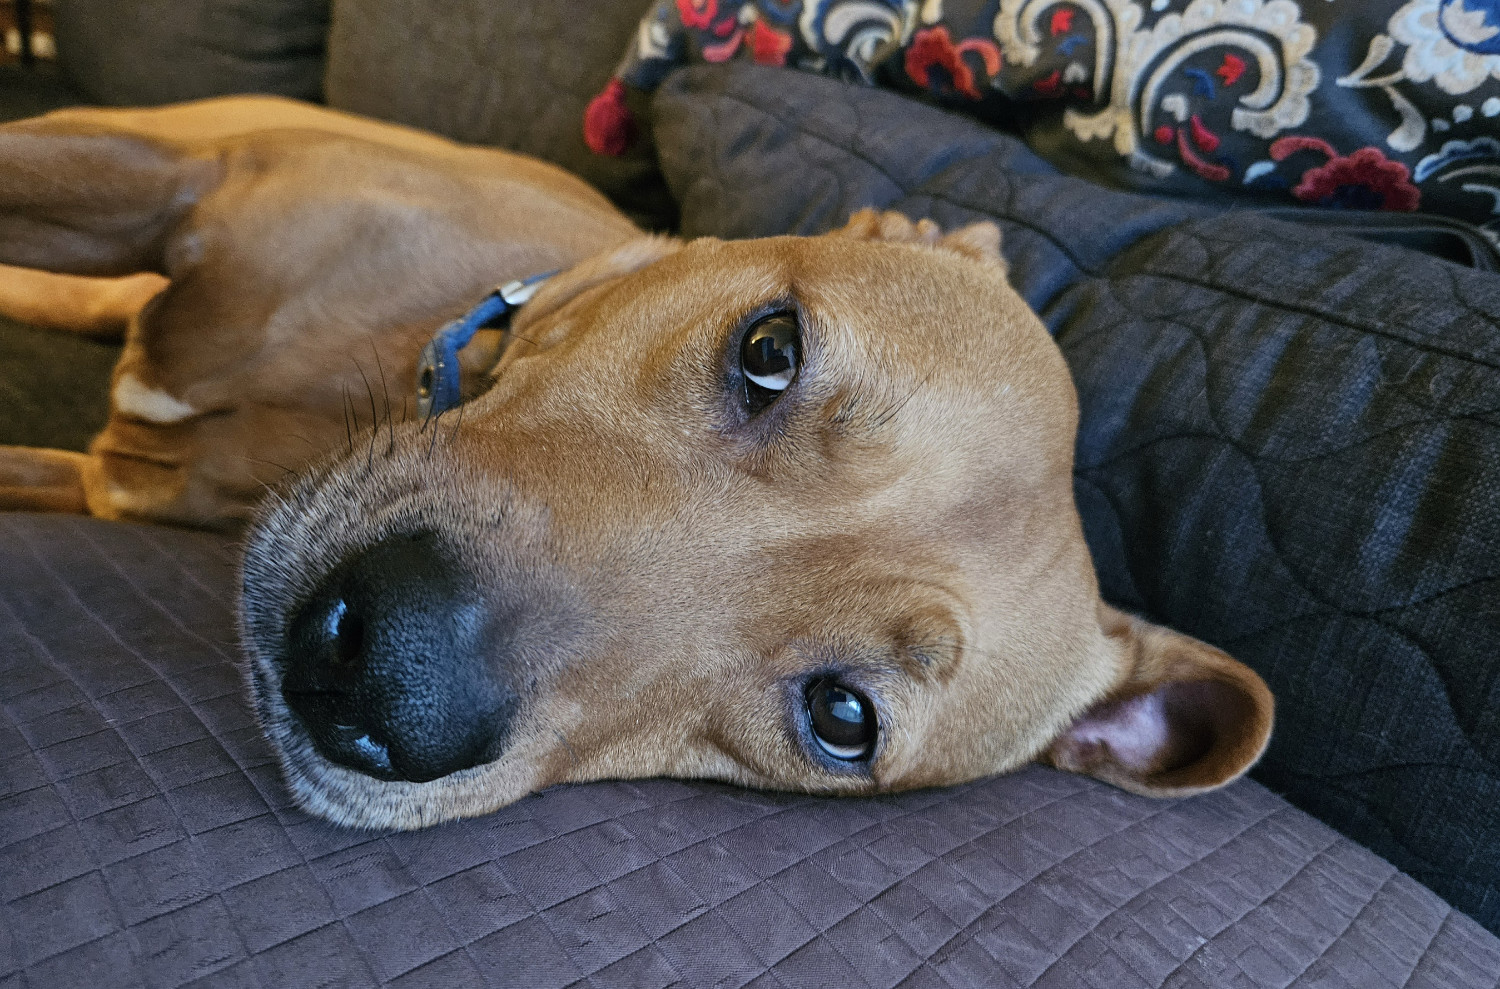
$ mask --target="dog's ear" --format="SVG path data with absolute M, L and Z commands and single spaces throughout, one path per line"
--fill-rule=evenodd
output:
M 1098 612 L 1103 632 L 1121 647 L 1126 664 L 1126 675 L 1111 694 L 1078 717 L 1050 746 L 1042 758 L 1056 767 L 1093 776 L 1133 792 L 1151 796 L 1185 796 L 1222 786 L 1241 775 L 1260 757 L 1269 739 L 1273 717 L 1272 694 L 1258 675 L 1223 652 L 1197 640 L 1122 613 L 1101 603 Z
M 855 239 L 907 243 L 918 243 L 952 251 L 968 258 L 995 265 L 1005 270 L 1007 266 L 1000 252 L 1001 234 L 998 226 L 988 221 L 978 222 L 945 234 L 935 222 L 929 219 L 914 221 L 895 211 L 880 212 L 866 208 L 853 213 L 845 227 L 833 231 L 832 235 Z
M 543 318 L 557 311 L 585 292 L 615 279 L 642 269 L 681 249 L 684 243 L 676 238 L 656 235 L 643 235 L 584 261 L 548 280 L 518 313 L 513 328 L 518 336 L 529 338 L 541 346 L 550 346 L 552 341 L 532 335 L 530 328 Z
M 170 230 L 202 195 L 216 184 L 222 169 L 216 161 L 196 157 L 148 139 L 90 129 L 81 123 L 41 118 L 0 126 L 0 263 L 69 274 L 121 275 L 144 271 L 164 272 L 164 254 Z

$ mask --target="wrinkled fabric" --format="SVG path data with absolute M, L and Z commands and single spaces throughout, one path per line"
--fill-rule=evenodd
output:
M 1136 797 L 1084 778 L 1038 768 L 958 787 L 871 799 L 819 798 L 662 780 L 557 787 L 485 817 L 402 834 L 336 828 L 294 809 L 247 699 L 233 633 L 236 549 L 220 536 L 68 518 L 8 514 L 0 521 L 0 833 L 0 983 L 9 986 L 507 986 L 832 985 L 1132 987 L 1259 985 L 1495 987 L 1500 941 L 1389 864 L 1247 780 L 1205 797 L 1169 802 Z
M 328 0 L 55 0 L 53 15 L 60 62 L 70 82 L 91 101 L 112 105 L 151 105 L 245 92 L 265 93 L 315 101 L 321 96 L 325 37 L 328 29 Z
M 1224 648 L 1262 674 L 1277 697 L 1277 727 L 1257 778 L 1413 874 L 1493 929 L 1500 930 L 1500 508 L 1500 278 L 1430 257 L 1240 213 L 1111 191 L 1056 173 L 1015 139 L 900 97 L 804 74 L 738 65 L 688 70 L 668 78 L 654 104 L 656 141 L 687 234 L 735 237 L 826 231 L 861 206 L 892 208 L 951 227 L 988 218 L 1000 223 L 1011 280 L 1056 336 L 1080 390 L 1075 492 L 1105 596 L 1111 601 Z
M 572 171 L 611 197 L 640 224 L 653 229 L 671 228 L 676 212 L 661 183 L 649 144 L 622 159 L 592 155 L 584 144 L 582 118 L 587 101 L 604 85 L 640 15 L 632 3 L 589 3 L 584 8 L 542 0 L 451 0 L 438 11 L 428 4 L 394 3 L 387 0 L 333 0 L 326 81 L 326 100 L 333 107 L 427 129 L 460 141 L 497 146 L 547 160 Z

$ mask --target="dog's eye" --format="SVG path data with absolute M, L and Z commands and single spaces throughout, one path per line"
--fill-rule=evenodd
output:
M 822 749 L 834 758 L 851 761 L 867 758 L 873 751 L 877 734 L 877 722 L 873 705 L 862 695 L 828 676 L 810 682 L 806 692 L 806 706 L 812 735 Z
M 760 319 L 746 333 L 740 348 L 740 359 L 745 385 L 745 401 L 751 413 L 760 411 L 791 385 L 796 376 L 800 361 L 800 343 L 797 319 L 793 313 L 779 312 Z

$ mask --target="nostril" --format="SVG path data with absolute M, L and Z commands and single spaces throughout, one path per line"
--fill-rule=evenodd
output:
M 335 725 L 330 732 L 325 733 L 324 744 L 339 755 L 336 760 L 378 778 L 393 779 L 399 778 L 393 767 L 388 746 L 376 740 L 358 726 Z
M 504 743 L 515 698 L 493 657 L 503 656 L 510 623 L 496 616 L 474 589 L 474 582 L 432 535 L 391 537 L 343 561 L 293 615 L 287 634 L 281 693 L 317 751 L 330 760 L 378 778 L 419 782 L 433 779 L 495 759 Z
M 336 669 L 347 672 L 358 668 L 363 657 L 365 635 L 364 622 L 358 614 L 351 611 L 347 603 L 342 597 L 335 602 L 326 624 L 326 631 L 333 645 L 331 660 Z
M 308 604 L 293 620 L 289 638 L 293 662 L 289 674 L 294 689 L 329 690 L 348 685 L 350 678 L 357 676 L 364 664 L 366 648 L 366 627 L 362 615 L 343 594 L 326 592 Z

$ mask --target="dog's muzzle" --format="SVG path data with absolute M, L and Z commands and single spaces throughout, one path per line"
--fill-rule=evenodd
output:
M 343 562 L 293 615 L 284 649 L 283 696 L 319 753 L 329 760 L 380 779 L 425 782 L 485 763 L 499 756 L 516 698 L 489 660 L 497 630 L 488 609 L 431 533 L 392 537 Z

